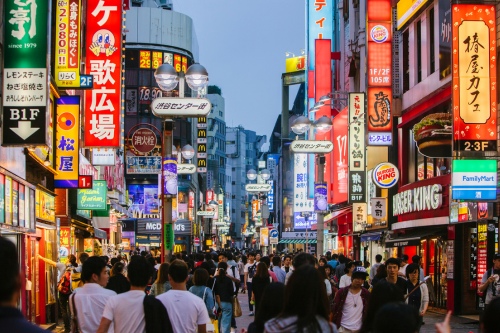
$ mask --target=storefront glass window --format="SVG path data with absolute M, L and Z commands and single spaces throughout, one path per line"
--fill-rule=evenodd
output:
M 413 139 L 413 131 L 410 129 L 409 134 L 410 136 L 408 154 L 408 182 L 411 183 L 413 182 L 440 176 L 445 175 L 450 173 L 450 158 L 433 158 L 427 157 L 421 154 L 416 147 L 415 142 Z

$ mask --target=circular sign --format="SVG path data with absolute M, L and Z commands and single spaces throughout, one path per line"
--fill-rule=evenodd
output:
M 278 238 L 279 234 L 278 235 L 278 230 L 274 229 L 273 228 L 270 232 L 269 236 L 272 238 Z
M 62 130 L 66 130 L 64 131 L 70 130 L 74 127 L 75 123 L 75 119 L 74 115 L 68 112 L 65 112 L 59 116 L 57 120 L 58 124 Z
M 151 129 L 145 128 L 140 128 L 133 133 L 131 137 L 131 144 L 133 148 L 139 153 L 146 154 L 152 151 L 156 146 L 157 142 L 157 138 L 155 134 Z
M 381 188 L 390 188 L 394 186 L 398 182 L 399 178 L 399 172 L 396 166 L 388 162 L 384 162 L 376 166 L 373 171 L 373 180 L 376 185 Z
M 387 28 L 385 26 L 381 25 L 376 25 L 370 30 L 370 35 L 373 41 L 377 43 L 381 43 L 385 42 L 388 38 L 389 36 L 389 32 Z

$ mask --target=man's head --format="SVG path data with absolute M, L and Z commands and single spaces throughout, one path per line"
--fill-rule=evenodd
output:
M 145 257 L 141 256 L 136 259 L 130 262 L 130 263 L 127 267 L 127 275 L 131 285 L 135 287 L 146 287 L 150 281 L 153 274 L 153 270 L 154 268 L 148 260 Z
M 267 256 L 265 256 L 261 258 L 260 261 L 260 262 L 264 262 L 269 270 L 270 266 L 270 258 Z
M 187 264 L 183 261 L 179 260 L 175 260 L 170 264 L 169 271 L 169 280 L 170 280 L 176 283 L 186 283 L 188 276 L 188 268 Z
M 393 278 L 397 277 L 399 269 L 399 262 L 397 258 L 390 258 L 386 260 L 385 264 L 387 268 L 387 273 L 388 277 Z
M 227 262 L 228 259 L 227 256 L 225 252 L 221 252 L 218 256 L 218 262 Z
M 402 263 L 407 264 L 409 259 L 409 256 L 405 254 L 403 254 L 401 258 L 402 259 Z
M 106 264 L 103 259 L 98 256 L 93 256 L 85 260 L 82 266 L 81 279 L 86 283 L 95 283 L 100 285 L 104 287 L 108 284 L 109 276 L 106 268 Z
M 273 266 L 277 267 L 281 267 L 281 258 L 278 256 L 273 256 L 272 260 Z
M 294 257 L 293 261 L 293 265 L 294 269 L 296 269 L 304 265 L 310 264 L 309 265 L 315 266 L 316 262 L 314 257 L 310 254 L 302 252 L 301 252 Z
M 378 254 L 375 256 L 376 263 L 380 263 L 382 260 L 382 255 Z
M 233 254 L 231 252 L 227 252 L 226 255 L 227 260 L 229 261 L 233 260 Z
M 289 267 L 292 261 L 292 257 L 290 255 L 286 255 L 284 258 L 284 266 Z
M 0 305 L 3 305 L 15 307 L 19 294 L 21 286 L 20 266 L 19 265 L 16 247 L 12 242 L 3 237 L 0 237 L 0 266 L 2 269 L 2 283 L 0 283 Z
M 83 252 L 79 254 L 79 260 L 82 265 L 83 265 L 84 262 L 89 258 L 89 254 L 84 252 Z
M 421 258 L 421 257 L 417 255 L 414 255 L 412 258 L 412 263 L 418 264 L 419 266 Z
M 253 262 L 255 259 L 255 253 L 251 252 L 249 253 L 248 254 L 248 260 Z
M 333 260 L 338 260 L 339 256 L 338 254 L 333 254 L 332 257 Z
M 494 255 L 493 260 L 494 266 L 494 270 L 499 270 L 500 268 L 500 253 L 498 253 Z
M 358 267 L 356 267 L 352 273 L 351 278 L 352 283 L 353 287 L 358 288 L 362 286 L 368 275 L 368 274 L 365 268 L 360 266 Z
M 260 261 L 261 257 L 261 255 L 262 254 L 258 253 L 255 255 L 255 259 L 256 261 Z

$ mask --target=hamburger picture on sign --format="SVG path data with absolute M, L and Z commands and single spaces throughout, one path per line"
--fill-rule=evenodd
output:
M 414 125 L 413 130 L 414 139 L 418 149 L 421 154 L 428 157 L 451 157 L 452 153 L 452 116 L 448 113 L 434 113 L 425 117 L 418 123 Z

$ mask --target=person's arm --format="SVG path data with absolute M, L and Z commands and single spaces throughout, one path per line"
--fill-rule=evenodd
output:
M 421 301 L 420 312 L 420 316 L 424 316 L 427 310 L 429 302 L 429 297 L 427 285 L 425 283 L 420 286 L 421 290 Z
M 56 267 L 56 265 L 57 263 L 49 259 L 44 257 L 39 254 L 38 253 L 38 258 L 50 265 L 54 267 Z
M 435 323 L 436 333 L 451 333 L 450 320 L 452 311 L 450 309 L 447 314 L 444 321 L 439 323 Z
M 221 303 L 220 296 L 218 295 L 216 295 L 216 302 L 219 308 L 221 308 Z
M 102 317 L 101 321 L 96 333 L 107 333 L 112 321 L 104 317 Z
M 149 295 L 156 296 L 157 283 L 153 283 L 150 290 Z
M 200 324 L 199 323 L 197 332 L 200 333 L 206 333 L 206 324 Z
M 244 287 L 246 290 L 247 286 L 248 276 L 248 272 L 245 272 L 244 275 Z
M 327 280 L 326 278 L 325 283 L 327 294 L 329 297 L 332 293 L 332 288 L 330 283 L 328 279 Z
M 482 279 L 482 283 L 479 287 L 478 289 L 481 293 L 482 292 L 486 291 L 490 283 L 492 283 L 495 281 L 495 277 L 492 275 L 489 277 L 488 278 L 486 274 L 484 274 Z

